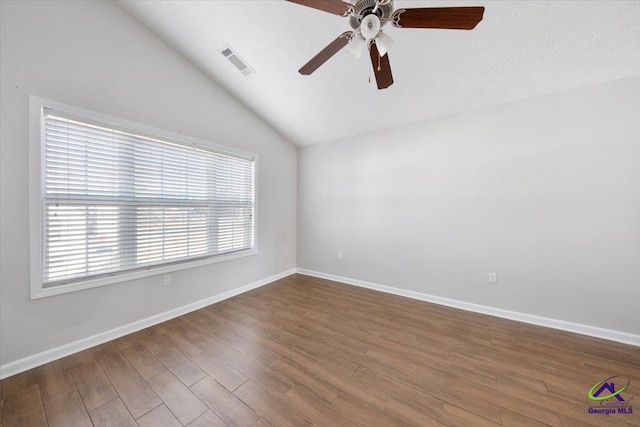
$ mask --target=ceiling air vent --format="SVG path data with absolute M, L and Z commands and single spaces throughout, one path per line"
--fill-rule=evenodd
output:
M 255 73 L 255 72 L 252 68 L 248 66 L 245 61 L 238 56 L 236 52 L 232 50 L 229 46 L 225 46 L 225 47 L 219 51 L 245 76 Z

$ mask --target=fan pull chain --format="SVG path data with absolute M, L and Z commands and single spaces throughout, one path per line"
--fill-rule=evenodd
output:
M 380 55 L 378 55 L 378 62 L 377 71 L 381 71 L 381 65 L 380 61 L 381 59 Z

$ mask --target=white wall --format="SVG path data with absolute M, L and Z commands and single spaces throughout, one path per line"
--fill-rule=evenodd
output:
M 298 267 L 325 273 L 508 310 L 636 334 L 640 332 L 640 76 L 614 82 L 467 112 L 376 133 L 298 149 Z M 498 272 L 498 284 L 488 285 L 488 272 Z M 344 260 L 337 260 L 337 251 L 344 251 Z
M 0 365 L 214 295 L 295 267 L 296 187 L 296 149 L 116 5 L 111 2 L 9 2 L 1 1 L 1 83 L 0 206 L 1 210 L 0 305 Z M 249 151 L 259 154 L 258 255 L 173 273 L 173 286 L 164 287 L 160 276 L 32 301 L 29 297 L 28 196 L 28 98 L 30 94 Z

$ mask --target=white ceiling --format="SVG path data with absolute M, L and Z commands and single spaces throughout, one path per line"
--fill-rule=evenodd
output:
M 356 61 L 343 50 L 310 76 L 302 76 L 296 71 L 342 32 L 350 29 L 347 19 L 281 0 L 153 1 L 117 0 L 121 6 L 295 144 L 304 145 L 328 141 L 448 114 L 640 74 L 640 1 L 421 1 L 395 0 L 395 8 L 485 5 L 484 20 L 472 31 L 384 28 L 396 42 L 389 54 L 395 83 L 386 90 L 378 91 L 374 81 L 368 83 L 371 66 L 366 54 Z M 224 45 L 230 45 L 257 73 L 246 78 L 218 52 Z

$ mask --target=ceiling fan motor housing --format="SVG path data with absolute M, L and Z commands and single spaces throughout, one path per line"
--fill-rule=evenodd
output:
M 377 0 L 359 0 L 354 6 L 354 14 L 350 16 L 349 21 L 352 28 L 356 30 L 360 27 L 362 20 L 368 15 L 372 14 L 375 7 L 378 2 Z M 382 0 L 375 13 L 380 19 L 380 26 L 383 27 L 391 17 L 393 13 L 393 1 L 389 0 L 385 4 L 385 0 Z

